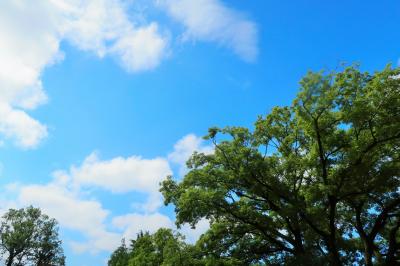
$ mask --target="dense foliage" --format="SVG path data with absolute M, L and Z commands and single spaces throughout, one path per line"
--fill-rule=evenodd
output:
M 154 265 L 190 265 L 188 261 L 192 259 L 189 256 L 189 247 L 183 240 L 179 234 L 174 234 L 170 229 L 159 229 L 155 234 L 151 235 L 148 232 L 144 233 L 143 232 L 139 233 L 136 240 L 132 240 L 129 248 L 126 247 L 124 240 L 121 245 L 112 255 L 108 263 L 109 266 L 145 265 L 153 266 Z
M 121 246 L 116 249 L 111 256 L 108 262 L 108 266 L 190 266 L 236 266 L 243 265 L 243 261 L 229 258 L 221 258 L 218 256 L 211 256 L 208 254 L 201 251 L 198 246 L 189 244 L 185 242 L 183 237 L 179 233 L 175 233 L 170 229 L 161 228 L 153 234 L 140 232 L 135 240 L 131 240 L 130 247 L 126 247 L 125 240 L 122 241 Z
M 61 245 L 61 242 L 58 237 L 58 228 L 56 220 L 50 218 L 41 212 L 38 208 L 29 207 L 24 209 L 11 209 L 3 215 L 0 227 L 0 249 L 4 260 L 4 264 L 8 266 L 19 265 L 47 265 L 60 266 L 65 265 L 65 259 Z

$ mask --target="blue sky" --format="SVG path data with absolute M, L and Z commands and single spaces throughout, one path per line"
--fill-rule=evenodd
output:
M 212 152 L 212 147 L 200 139 L 211 126 L 239 125 L 251 127 L 258 115 L 267 113 L 273 106 L 290 104 L 298 89 L 298 80 L 309 70 L 336 70 L 342 62 L 360 63 L 363 70 L 372 71 L 383 68 L 387 63 L 400 64 L 400 3 L 396 1 L 328 1 L 153 0 L 71 0 L 15 1 L 0 2 L 0 160 L 1 210 L 34 204 L 59 221 L 68 265 L 103 265 L 122 237 L 133 238 L 139 229 L 154 231 L 161 226 L 174 227 L 173 207 L 162 207 L 162 199 L 158 191 L 158 183 L 170 173 L 179 179 L 185 172 L 184 162 L 193 151 Z M 182 229 L 191 242 L 207 228 L 207 221 L 202 221 L 196 230 Z

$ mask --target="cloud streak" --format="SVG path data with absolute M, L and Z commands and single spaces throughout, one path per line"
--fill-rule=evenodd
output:
M 234 9 L 228 7 L 218 0 L 158 0 L 158 5 L 162 8 L 174 19 L 185 27 L 185 32 L 183 36 L 184 40 L 198 40 L 202 41 L 215 42 L 230 49 L 244 60 L 248 62 L 252 62 L 256 60 L 258 53 L 258 32 L 256 24 Z

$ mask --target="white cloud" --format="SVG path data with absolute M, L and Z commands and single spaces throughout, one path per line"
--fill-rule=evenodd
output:
M 168 38 L 159 32 L 157 23 L 153 22 L 142 26 L 137 26 L 130 21 L 124 5 L 120 0 L 86 0 L 80 5 L 73 5 L 63 9 L 68 10 L 69 20 L 65 27 L 65 34 L 66 38 L 79 48 L 86 51 L 92 51 L 101 57 L 108 55 L 115 56 L 126 70 L 133 72 L 147 70 L 157 67 L 166 54 L 168 43 Z
M 128 11 L 135 1 L 113 0 L 59 0 L 25 1 L 18 0 L 14 1 L 0 1 L 0 105 L 3 112 L 0 116 L 0 135 L 6 139 L 14 139 L 16 144 L 24 148 L 35 148 L 48 134 L 46 126 L 29 115 L 29 111 L 47 102 L 47 96 L 44 90 L 41 79 L 43 71 L 49 66 L 62 60 L 64 55 L 60 48 L 60 42 L 67 41 L 79 49 L 93 53 L 99 57 L 109 56 L 115 58 L 126 71 L 133 72 L 145 71 L 157 67 L 169 52 L 169 35 L 160 31 L 160 26 L 155 22 L 138 23 Z M 157 0 L 158 4 L 173 18 L 186 27 L 185 38 L 189 40 L 198 40 L 216 42 L 231 49 L 247 62 L 255 60 L 258 52 L 257 43 L 257 29 L 256 24 L 236 11 L 224 5 L 218 0 Z M 17 116 L 17 122 L 12 121 Z
M 209 229 L 210 225 L 209 221 L 205 219 L 199 221 L 193 229 L 189 224 L 184 224 L 181 228 L 177 228 L 171 218 L 167 216 L 157 212 L 150 214 L 141 214 L 135 213 L 117 216 L 112 219 L 112 225 L 122 231 L 123 231 L 122 237 L 126 239 L 135 239 L 137 235 L 140 231 L 154 233 L 160 228 L 169 228 L 178 231 L 184 235 L 187 242 L 193 244 L 199 239 L 199 237 Z
M 49 9 L 49 5 L 42 1 L 38 3 L 18 1 L 1 1 L 0 6 L 0 47 L 0 82 L 0 101 L 10 103 L 18 107 L 32 109 L 46 101 L 46 96 L 42 89 L 40 78 L 40 74 L 46 65 L 53 63 L 59 58 L 59 41 L 55 24 L 57 24 L 56 20 Z
M 135 208 L 147 212 L 152 212 L 162 205 L 162 197 L 159 191 L 159 183 L 172 173 L 168 162 L 165 158 L 144 159 L 139 156 L 123 157 L 116 157 L 110 160 L 100 160 L 96 153 L 92 153 L 86 158 L 80 166 L 72 166 L 68 172 L 62 171 L 57 171 L 53 174 L 65 184 L 70 183 L 73 188 L 91 188 L 98 187 L 114 193 L 140 192 L 145 194 L 148 200 L 144 203 L 139 204 L 135 203 L 131 205 Z
M 168 155 L 168 159 L 173 163 L 180 165 L 180 176 L 184 175 L 187 171 L 186 162 L 195 151 L 200 153 L 209 154 L 213 153 L 214 149 L 212 146 L 205 144 L 203 139 L 193 134 L 188 134 L 179 140 L 174 146 L 174 150 Z
M 161 59 L 164 55 L 167 44 L 167 40 L 159 37 L 158 26 L 155 22 L 149 25 L 150 26 L 143 27 L 137 30 L 131 30 L 124 36 L 120 38 L 110 50 L 110 52 L 116 55 L 120 58 L 121 64 L 129 71 L 133 72 L 152 69 L 159 65 Z
M 26 148 L 31 148 L 36 146 L 43 139 L 47 136 L 47 128 L 39 122 L 31 117 L 25 112 L 21 110 L 14 109 L 7 104 L 0 102 L 0 132 L 4 137 L 14 139 L 16 144 L 21 147 Z
M 198 222 L 194 228 L 193 228 L 188 224 L 184 224 L 179 230 L 185 237 L 187 242 L 192 244 L 196 242 L 200 237 L 203 234 L 210 228 L 210 223 L 207 219 L 203 218 Z
M 0 1 L 0 8 L 0 101 L 1 109 L 0 122 L 1 132 L 4 138 L 14 138 L 19 146 L 26 148 L 31 148 L 36 146 L 47 134 L 46 127 L 28 115 L 23 109 L 33 109 L 47 100 L 40 79 L 40 74 L 47 64 L 51 64 L 59 58 L 59 53 L 58 49 L 59 43 L 56 32 L 53 26 L 55 22 L 54 18 L 46 4 L 42 1 L 39 3 L 16 1 Z M 13 108 L 21 108 L 18 110 Z
M 110 252 L 116 248 L 120 242 L 121 238 L 121 234 L 117 232 L 113 232 L 107 229 L 107 219 L 111 213 L 109 210 L 104 209 L 99 201 L 85 198 L 83 194 L 78 191 L 74 191 L 68 186 L 67 186 L 56 177 L 50 182 L 46 184 L 31 184 L 11 183 L 2 187 L 1 194 L 0 215 L 2 215 L 10 208 L 21 208 L 31 205 L 42 208 L 43 212 L 56 219 L 62 228 L 71 230 L 80 233 L 85 240 L 81 243 L 63 238 L 63 242 L 70 245 L 76 252 L 87 252 L 96 253 L 102 251 Z
M 76 253 L 96 253 L 100 251 L 112 251 L 118 246 L 122 237 L 129 239 L 135 238 L 139 230 L 148 231 L 152 233 L 162 227 L 178 230 L 174 224 L 173 218 L 159 212 L 162 202 L 162 197 L 159 191 L 159 183 L 168 175 L 172 173 L 167 159 L 162 157 L 151 159 L 144 159 L 138 156 L 122 157 L 116 157 L 109 160 L 100 160 L 95 152 L 86 157 L 80 166 L 71 166 L 68 171 L 58 170 L 52 173 L 53 178 L 49 183 L 41 184 L 31 184 L 11 183 L 3 187 L 0 199 L 0 214 L 9 208 L 17 208 L 31 205 L 42 208 L 43 212 L 56 219 L 62 228 L 77 232 L 84 237 L 83 241 L 68 240 L 67 242 Z M 99 187 L 113 193 L 133 193 L 138 192 L 144 195 L 147 199 L 146 203 L 132 202 L 136 212 L 113 216 L 110 210 L 105 209 L 99 200 L 92 197 L 97 192 L 93 188 Z M 169 160 L 179 164 L 183 163 L 195 150 L 207 153 L 212 152 L 212 147 L 204 145 L 203 139 L 191 134 L 184 137 L 175 144 L 173 153 L 168 156 Z M 193 243 L 209 228 L 209 221 L 201 220 L 194 230 L 185 224 L 179 231 L 185 235 L 188 242 Z
M 158 190 L 160 180 L 161 181 L 167 176 L 171 174 L 168 162 L 164 158 L 144 159 L 138 156 L 125 157 L 116 157 L 110 160 L 100 160 L 95 152 L 93 153 L 86 158 L 81 166 L 77 167 L 71 167 L 70 174 L 73 181 L 81 186 L 97 186 L 116 193 L 122 193 L 131 191 L 135 191 L 152 193 Z
M 44 212 L 58 221 L 62 227 L 81 232 L 87 238 L 87 242 L 81 243 L 71 242 L 76 251 L 82 251 L 90 250 L 94 252 L 101 251 L 110 251 L 114 249 L 120 241 L 120 235 L 107 231 L 105 224 L 105 219 L 109 216 L 110 212 L 104 209 L 98 201 L 92 200 L 82 199 L 79 194 L 74 193 L 54 182 L 44 185 L 33 185 L 21 186 L 18 197 L 18 201 L 21 206 L 33 205 L 41 208 Z
M 112 221 L 113 226 L 123 231 L 123 237 L 127 239 L 135 239 L 137 234 L 141 231 L 153 233 L 162 227 L 165 228 L 175 228 L 173 221 L 169 217 L 159 213 L 147 214 L 143 215 L 141 214 L 133 213 L 115 217 Z
M 254 61 L 257 57 L 258 52 L 257 35 L 257 27 L 255 23 L 248 19 L 238 12 L 226 6 L 219 0 L 157 0 L 158 4 L 167 11 L 170 16 L 185 26 L 186 30 L 184 38 L 187 39 L 216 42 L 231 49 L 245 61 Z
M 41 76 L 45 68 L 63 59 L 63 54 L 59 47 L 62 40 L 67 40 L 79 49 L 92 52 L 101 57 L 109 55 L 116 58 L 126 70 L 133 72 L 151 69 L 159 65 L 165 55 L 169 40 L 159 32 L 157 24 L 153 22 L 147 25 L 139 26 L 129 19 L 126 6 L 120 0 L 62 0 L 18 1 L 0 1 L 0 103 L 2 111 L 6 116 L 0 114 L 0 133 L 7 139 L 14 138 L 19 146 L 26 148 L 35 148 L 47 134 L 47 129 L 40 122 L 29 116 L 28 111 L 36 108 L 47 101 L 47 96 L 42 86 Z M 18 121 L 14 123 L 9 116 L 18 117 Z

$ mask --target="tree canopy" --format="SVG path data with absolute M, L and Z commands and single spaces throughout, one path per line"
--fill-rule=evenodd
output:
M 257 118 L 254 129 L 239 127 L 211 128 L 207 137 L 215 146 L 214 154 L 195 153 L 188 162 L 189 171 L 181 182 L 170 177 L 162 183 L 161 190 L 165 198 L 165 203 L 175 205 L 178 226 L 184 223 L 196 224 L 200 219 L 206 218 L 211 221 L 211 228 L 196 244 L 207 254 L 222 258 L 235 258 L 242 261 L 244 265 L 258 264 L 277 265 L 353 265 L 396 265 L 400 263 L 400 190 L 400 70 L 389 67 L 374 73 L 362 72 L 356 67 L 349 67 L 338 73 L 310 72 L 300 82 L 301 89 L 291 106 L 275 107 L 268 115 Z
M 124 239 L 122 242 L 121 246 L 114 251 L 108 263 L 109 266 L 137 266 L 141 265 L 154 266 L 175 266 L 195 265 L 195 256 L 193 256 L 192 247 L 184 242 L 182 236 L 173 232 L 172 230 L 162 228 L 152 235 L 147 232 L 140 232 L 135 240 L 131 240 L 130 248 L 127 248 Z
M 58 237 L 58 228 L 57 221 L 42 213 L 40 209 L 32 207 L 22 209 L 11 209 L 3 215 L 0 227 L 0 249 L 5 261 L 5 265 L 9 266 L 18 265 L 36 265 L 45 266 L 49 265 L 60 266 L 65 265 L 65 259 L 60 241 Z
M 175 232 L 170 229 L 161 228 L 153 234 L 146 232 L 141 232 L 138 234 L 136 239 L 132 240 L 129 247 L 126 246 L 125 240 L 122 240 L 121 246 L 116 249 L 112 254 L 108 262 L 108 266 L 190 266 L 239 266 L 243 265 L 243 261 L 233 258 L 226 258 L 205 252 L 197 245 L 192 245 L 185 242 L 184 237 L 180 234 Z

